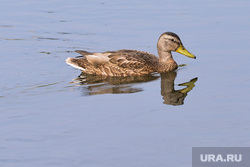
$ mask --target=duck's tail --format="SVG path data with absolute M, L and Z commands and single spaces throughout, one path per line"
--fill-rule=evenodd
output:
M 75 68 L 82 70 L 83 72 L 86 71 L 85 66 L 85 65 L 81 59 L 75 58 L 67 58 L 66 61 L 66 63 L 70 65 Z
M 74 51 L 78 53 L 82 55 L 80 56 L 75 57 L 77 58 L 67 58 L 66 61 L 67 64 L 71 65 L 71 66 L 81 70 L 84 72 L 86 72 L 88 67 L 89 65 L 90 67 L 90 64 L 87 59 L 86 56 L 88 55 L 92 55 L 92 53 L 82 50 L 76 50 L 77 51 Z

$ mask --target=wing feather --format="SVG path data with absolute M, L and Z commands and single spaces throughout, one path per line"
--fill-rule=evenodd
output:
M 108 57 L 110 58 L 109 61 L 110 63 L 118 66 L 122 68 L 137 69 L 150 68 L 154 67 L 151 65 L 156 65 L 158 62 L 158 58 L 152 54 L 145 52 L 133 50 L 119 50 L 119 51 L 111 53 Z

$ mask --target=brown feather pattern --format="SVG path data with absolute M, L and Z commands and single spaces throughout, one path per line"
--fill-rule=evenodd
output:
M 73 64 L 80 67 L 84 69 L 83 72 L 87 74 L 105 75 L 108 76 L 136 76 L 148 74 L 153 72 L 157 72 L 158 68 L 159 60 L 156 56 L 147 52 L 145 52 L 134 50 L 117 50 L 119 51 L 103 52 L 106 53 L 110 53 L 108 57 L 109 57 L 109 61 L 107 63 L 95 66 L 89 63 L 87 57 L 84 57 L 80 59 L 74 58 L 70 58 L 69 63 Z M 83 51 L 76 51 L 81 54 L 87 52 Z
M 109 76 L 139 76 L 149 74 L 153 72 L 157 72 L 162 73 L 176 70 L 178 67 L 172 56 L 171 51 L 177 51 L 180 53 L 192 58 L 195 58 L 195 56 L 188 52 L 184 47 L 179 37 L 175 33 L 169 32 L 164 32 L 160 37 L 157 43 L 157 47 L 159 58 L 154 55 L 150 53 L 141 51 L 133 50 L 125 50 L 111 51 L 100 53 L 92 53 L 85 51 L 77 50 L 76 52 L 84 56 L 76 58 L 68 58 L 65 62 L 72 66 L 79 69 L 84 73 L 89 74 Z M 176 50 L 182 47 L 182 51 Z

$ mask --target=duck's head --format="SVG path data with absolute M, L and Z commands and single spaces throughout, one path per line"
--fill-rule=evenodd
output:
M 188 51 L 183 45 L 178 35 L 172 32 L 165 32 L 160 36 L 157 44 L 158 52 L 169 52 L 174 51 L 184 55 L 190 58 L 196 59 L 196 56 L 195 56 Z

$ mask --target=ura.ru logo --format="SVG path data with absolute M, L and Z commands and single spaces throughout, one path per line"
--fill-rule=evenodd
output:
M 200 161 L 203 162 L 241 162 L 242 160 L 242 154 L 227 154 L 224 156 L 221 154 L 200 154 Z

